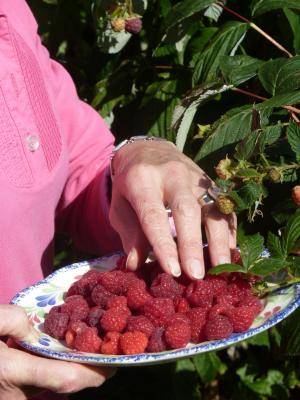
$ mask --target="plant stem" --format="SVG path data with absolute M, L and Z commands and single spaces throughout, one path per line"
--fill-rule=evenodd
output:
M 293 54 L 292 54 L 279 43 L 271 36 L 268 34 L 262 29 L 248 19 L 244 17 L 238 13 L 224 5 L 222 5 L 223 9 L 229 13 L 235 16 L 245 22 L 248 23 L 251 28 L 255 30 L 259 33 L 269 41 L 276 47 L 284 53 L 289 57 L 293 57 Z
M 297 283 L 300 283 L 300 278 L 294 278 L 289 281 L 284 282 L 270 286 L 267 287 L 262 290 L 259 296 L 261 298 L 262 298 L 271 293 L 279 289 L 285 288 Z

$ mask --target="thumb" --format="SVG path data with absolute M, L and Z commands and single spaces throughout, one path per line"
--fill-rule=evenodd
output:
M 0 336 L 9 336 L 14 338 L 14 339 L 22 341 L 22 340 L 35 341 L 38 339 L 38 334 L 31 324 L 24 309 L 18 306 L 14 305 L 0 305 Z

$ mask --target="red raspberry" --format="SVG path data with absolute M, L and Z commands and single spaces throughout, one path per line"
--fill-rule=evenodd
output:
M 240 301 L 239 306 L 251 306 L 255 311 L 255 315 L 259 314 L 262 310 L 264 306 L 262 300 L 251 294 L 246 294 Z
M 73 348 L 74 348 L 74 343 L 77 333 L 87 328 L 88 327 L 86 323 L 81 321 L 73 321 L 75 322 L 71 322 L 68 326 L 68 328 L 65 334 L 65 339 L 68 347 Z
M 133 285 L 137 284 L 137 282 L 143 282 L 143 283 L 145 286 L 143 287 L 146 287 L 145 282 L 139 279 L 134 272 L 128 271 L 124 274 L 124 280 L 123 284 L 124 288 L 124 294 L 126 294 L 129 288 Z
M 209 340 L 217 340 L 229 337 L 233 332 L 233 328 L 232 324 L 226 316 L 220 315 L 208 320 L 204 328 L 204 333 L 208 341 Z
M 185 313 L 189 311 L 190 309 L 189 303 L 188 303 L 187 299 L 183 298 L 184 297 L 180 297 L 175 299 L 174 300 L 174 304 L 176 312 L 181 313 Z
M 125 256 L 127 255 L 123 256 L 118 259 L 114 270 L 120 270 L 124 272 L 126 272 L 126 266 L 127 260 L 127 256 Z
M 300 185 L 297 185 L 293 187 L 292 192 L 292 199 L 297 206 L 299 207 L 300 205 Z
M 189 324 L 187 324 L 179 322 L 175 322 L 175 323 L 168 325 L 165 331 L 165 339 L 168 346 L 172 349 L 182 348 L 184 347 L 190 342 L 191 338 L 191 328 Z
M 92 291 L 91 296 L 91 298 L 95 305 L 99 305 L 100 307 L 105 308 L 107 304 L 108 299 L 113 296 L 110 292 L 101 285 L 99 284 L 97 284 Z
M 89 313 L 86 319 L 87 324 L 91 327 L 97 327 L 99 324 L 100 319 L 101 319 L 105 312 L 100 306 L 93 306 L 89 311 Z
M 143 333 L 138 331 L 133 331 L 135 332 L 127 332 L 121 335 L 120 340 L 119 342 L 122 353 L 126 355 L 142 353 L 144 352 L 148 344 L 148 340 L 147 336 Z
M 97 328 L 88 327 L 84 329 L 79 331 L 76 335 L 73 345 L 76 350 L 84 352 L 95 353 L 100 351 L 101 343 L 101 339 L 98 335 Z
M 117 355 L 121 353 L 120 347 L 119 345 L 119 341 L 121 334 L 118 332 L 107 332 L 103 339 L 101 346 L 101 353 L 109 355 Z
M 72 295 L 81 295 L 85 297 L 90 294 L 90 293 L 94 286 L 96 286 L 98 278 L 101 273 L 100 272 L 93 269 L 87 272 L 81 277 L 79 281 L 75 282 L 69 289 L 66 295 L 66 297 L 68 297 Z
M 168 319 L 171 315 L 175 313 L 174 305 L 172 300 L 168 298 L 151 298 L 144 306 L 144 313 L 147 318 L 156 326 L 161 326 L 165 325 Z
M 152 298 L 150 294 L 146 291 L 145 286 L 139 283 L 138 281 L 138 283 L 131 285 L 127 292 L 127 299 L 128 307 L 132 310 L 138 310 L 142 308 L 145 304 L 148 301 Z
M 63 339 L 65 336 L 69 321 L 69 315 L 66 313 L 52 312 L 47 315 L 44 322 L 44 332 L 57 339 Z
M 125 273 L 119 270 L 112 270 L 114 271 L 109 271 L 101 273 L 99 277 L 98 282 L 99 283 L 106 289 L 113 294 L 119 295 L 124 294 Z
M 199 343 L 203 341 L 204 341 L 204 328 L 207 318 L 207 310 L 203 308 L 199 307 L 197 307 L 192 309 L 188 312 L 188 316 L 190 320 L 191 328 L 191 341 L 194 343 Z
M 234 307 L 228 312 L 228 316 L 233 326 L 233 328 L 234 332 L 243 332 L 249 329 L 253 322 L 256 315 L 255 308 L 254 308 L 250 306 L 243 306 L 239 307 Z
M 239 297 L 235 296 L 231 294 L 225 294 L 218 296 L 215 298 L 216 304 L 223 305 L 236 305 L 239 301 Z
M 69 315 L 71 321 L 84 320 L 85 320 L 88 315 L 89 311 L 89 307 L 85 299 L 81 296 L 70 296 L 65 303 L 61 305 L 61 312 Z
M 205 281 L 209 284 L 214 295 L 215 296 L 217 296 L 226 293 L 226 290 L 227 284 L 226 280 L 218 276 L 208 275 L 205 277 Z
M 107 307 L 107 309 L 117 308 L 120 309 L 127 309 L 127 298 L 124 296 L 116 296 L 108 299 L 106 307 Z
M 195 306 L 204 307 L 208 307 L 212 306 L 214 293 L 212 287 L 209 282 L 203 280 L 200 280 L 190 283 L 186 290 L 186 297 L 190 304 L 190 305 Z
M 164 328 L 162 327 L 158 327 L 157 329 L 156 327 L 149 339 L 149 342 L 147 347 L 147 351 L 153 353 L 161 352 L 166 350 L 166 344 L 164 336 Z
M 125 25 L 125 30 L 130 33 L 134 34 L 138 34 L 141 30 L 142 28 L 142 22 L 141 18 L 137 17 L 133 17 L 126 20 Z
M 138 315 L 140 316 L 131 316 L 128 318 L 127 325 L 127 331 L 138 331 L 142 332 L 149 338 L 154 330 L 154 326 L 150 320 L 144 316 L 142 315 Z
M 176 282 L 172 276 L 167 273 L 159 273 L 153 281 L 150 288 L 150 293 L 155 297 L 167 297 L 173 299 L 182 296 L 184 289 L 184 287 L 180 285 Z
M 190 318 L 184 313 L 175 313 L 168 318 L 167 323 L 166 325 L 168 326 L 175 323 L 179 323 L 183 324 L 190 325 Z
M 117 309 L 110 309 L 106 311 L 105 312 L 101 319 L 100 324 L 102 328 L 103 329 L 107 332 L 110 331 L 121 332 L 125 329 L 127 322 L 128 316 L 129 316 L 127 312 L 123 310 Z
M 237 280 L 236 282 L 230 283 L 227 287 L 227 292 L 233 296 L 233 298 L 235 298 L 241 300 L 246 295 L 244 294 L 249 294 L 251 293 L 251 289 L 249 283 L 243 280 Z
M 220 315 L 224 315 L 228 317 L 229 317 L 231 310 L 235 308 L 232 305 L 228 304 L 222 305 L 224 304 L 217 304 L 210 308 L 209 312 L 209 319 L 215 318 L 216 316 Z
M 239 250 L 237 249 L 231 249 L 231 262 L 239 265 L 242 265 L 241 255 Z

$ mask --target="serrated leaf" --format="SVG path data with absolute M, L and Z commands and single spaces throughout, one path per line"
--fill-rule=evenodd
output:
M 285 258 L 286 256 L 285 252 L 283 250 L 281 245 L 281 241 L 279 237 L 275 235 L 271 232 L 268 233 L 267 246 L 268 250 L 270 251 L 271 257 Z
M 267 276 L 271 274 L 289 266 L 291 264 L 286 261 L 286 260 L 275 258 L 264 258 L 255 263 L 253 267 L 249 268 L 249 272 L 253 274 L 264 276 Z
M 209 353 L 205 353 L 192 358 L 192 360 L 196 368 L 196 370 L 201 379 L 204 384 L 208 383 L 215 379 L 219 374 L 224 374 L 227 369 L 226 363 L 225 365 L 214 351 Z
M 246 343 L 250 344 L 254 346 L 265 346 L 269 348 L 270 347 L 269 332 L 267 329 L 259 334 L 255 335 L 249 339 L 246 340 Z
M 235 174 L 235 176 L 240 177 L 248 178 L 261 177 L 261 175 L 256 169 L 252 168 L 240 168 Z
M 196 162 L 208 155 L 228 145 L 234 144 L 244 138 L 251 130 L 252 114 L 252 106 L 244 106 L 242 107 L 236 108 L 229 111 L 220 118 L 212 127 L 211 134 L 203 144 L 200 149 L 195 158 Z M 267 108 L 262 110 L 261 115 L 261 120 L 262 126 L 266 124 L 270 112 Z
M 296 56 L 290 59 L 282 58 L 278 58 L 267 62 L 259 68 L 258 76 L 264 88 L 268 92 L 273 96 L 280 94 L 287 93 L 295 90 L 300 87 L 300 56 Z
M 258 70 L 264 63 L 264 61 L 251 57 L 247 55 L 238 55 L 234 56 L 222 56 L 220 59 L 220 68 L 223 76 L 226 82 L 233 85 L 237 86 L 246 81 L 252 78 L 257 74 Z
M 282 95 L 277 95 L 263 102 L 256 105 L 257 110 L 262 110 L 267 109 L 273 107 L 281 107 L 289 105 L 292 105 L 297 103 L 300 102 L 300 90 L 289 93 L 281 94 Z
M 240 252 L 243 266 L 247 270 L 261 254 L 263 250 L 264 241 L 263 237 L 259 234 L 257 232 L 257 234 L 250 236 L 245 236 L 245 238 L 240 244 Z
M 285 8 L 291 8 L 300 9 L 300 7 L 299 0 L 257 0 L 254 4 L 253 8 L 252 9 L 252 15 L 256 17 L 257 16 L 276 9 Z
M 285 15 L 289 22 L 294 37 L 293 44 L 294 49 L 296 53 L 299 53 L 300 49 L 300 14 L 290 9 L 286 8 L 282 11 L 284 11 Z
M 287 135 L 288 141 L 292 149 L 296 154 L 297 159 L 300 159 L 300 126 L 295 123 L 291 122 L 293 123 L 290 123 L 288 128 L 287 131 Z
M 270 145 L 277 141 L 281 135 L 282 125 L 278 124 L 273 126 L 266 127 L 262 129 L 262 133 L 259 138 L 258 145 L 259 152 L 262 153 L 264 152 L 266 145 Z
M 195 55 L 193 59 L 192 66 L 194 68 L 193 77 L 193 84 L 200 82 L 215 80 L 217 76 L 217 72 L 220 66 L 220 60 L 223 55 L 233 55 L 237 46 L 243 38 L 249 28 L 249 25 L 245 23 L 235 22 L 232 21 L 225 24 L 218 30 L 216 34 L 211 40 L 204 51 Z
M 248 387 L 252 391 L 255 393 L 266 396 L 272 396 L 272 387 L 275 385 L 279 385 L 283 383 L 284 376 L 282 372 L 277 370 L 269 369 L 263 377 L 259 377 L 252 373 L 247 373 L 248 366 L 246 365 L 240 368 L 236 371 L 244 385 Z
M 223 264 L 210 268 L 208 271 L 208 273 L 212 275 L 217 275 L 224 272 L 245 272 L 245 271 L 242 266 L 237 264 L 231 263 L 225 263 L 227 264 Z
M 295 312 L 286 319 L 281 325 L 281 350 L 286 354 L 290 356 L 300 356 L 300 307 Z
M 237 191 L 233 191 L 233 190 L 229 192 L 228 195 L 235 203 L 236 207 L 235 206 L 235 211 L 238 213 L 249 208 L 249 206 L 239 194 Z
M 185 0 L 176 4 L 167 15 L 164 23 L 167 30 L 183 21 L 185 19 L 203 10 L 216 0 Z
M 255 201 L 258 201 L 261 197 L 266 195 L 265 190 L 266 190 L 262 185 L 258 183 L 253 180 L 250 180 L 241 187 L 242 188 L 238 190 L 239 197 L 240 196 L 247 205 L 249 207 L 251 207 Z
M 236 147 L 236 151 L 234 157 L 238 160 L 248 160 L 253 154 L 256 148 L 261 132 L 260 130 L 252 132 L 249 132 L 244 139 L 240 142 L 238 144 Z
M 285 229 L 284 232 L 282 239 L 282 248 L 285 254 L 288 254 L 293 248 L 296 242 L 300 236 L 300 209 L 295 212 L 295 213 L 289 220 Z

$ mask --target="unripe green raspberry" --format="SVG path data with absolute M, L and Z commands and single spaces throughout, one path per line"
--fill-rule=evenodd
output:
M 268 176 L 272 182 L 277 183 L 281 182 L 283 178 L 283 177 L 282 173 L 280 169 L 275 167 L 273 167 L 268 170 Z
M 111 20 L 111 25 L 112 29 L 116 32 L 120 32 L 125 30 L 125 26 L 126 22 L 125 19 L 118 17 Z
M 225 159 L 220 160 L 216 167 L 215 168 L 216 173 L 219 178 L 224 180 L 229 179 L 233 176 L 233 171 L 234 164 L 232 160 L 226 157 Z
M 216 204 L 220 212 L 227 215 L 227 214 L 231 214 L 235 210 L 235 206 L 236 206 L 233 200 L 229 197 L 225 195 L 219 195 L 216 200 Z
M 300 206 L 300 185 L 295 185 L 297 186 L 293 187 L 292 192 L 292 198 L 295 203 L 299 208 Z

